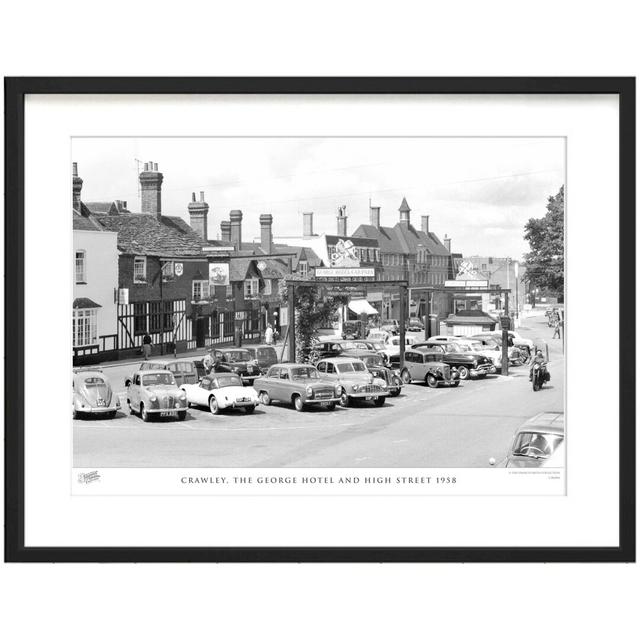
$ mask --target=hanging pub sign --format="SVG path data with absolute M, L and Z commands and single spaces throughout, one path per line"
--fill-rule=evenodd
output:
M 210 286 L 229 286 L 229 263 L 209 263 L 209 282 Z
M 184 271 L 184 264 L 182 263 L 176 262 L 174 265 L 174 272 L 177 277 L 179 277 L 183 275 Z

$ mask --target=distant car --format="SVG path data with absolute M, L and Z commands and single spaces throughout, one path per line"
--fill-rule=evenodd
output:
M 176 418 L 183 421 L 186 417 L 187 411 L 187 400 L 186 393 L 176 385 L 175 379 L 171 371 L 161 370 L 144 370 L 134 373 L 131 383 L 127 388 L 127 401 L 131 413 L 138 413 L 144 422 L 149 422 L 154 416 Z
M 340 400 L 340 388 L 335 384 L 322 378 L 315 366 L 290 363 L 283 363 L 271 367 L 265 376 L 260 377 L 255 383 L 255 389 L 261 402 L 265 405 L 277 402 L 292 404 L 297 411 L 303 411 L 310 406 L 320 406 L 332 411 Z
M 399 333 L 400 327 L 399 321 L 396 319 L 389 319 L 382 322 L 380 326 L 380 330 L 384 330 L 394 335 L 396 335 Z
M 501 370 L 502 348 L 501 339 L 496 336 L 484 334 L 476 334 L 471 337 L 474 342 L 480 343 L 481 348 L 472 349 L 488 356 L 490 352 L 494 352 L 494 362 L 498 361 L 496 367 Z M 519 348 L 513 346 L 509 346 L 507 352 L 510 364 L 525 364 L 530 359 L 527 353 Z
M 564 467 L 564 439 L 565 435 L 564 412 L 542 412 L 529 419 L 515 431 L 506 457 L 497 463 L 492 457 L 489 462 L 491 466 L 514 468 L 531 468 L 551 466 Z
M 344 357 L 323 359 L 316 365 L 321 377 L 340 387 L 340 405 L 347 408 L 353 400 L 372 401 L 376 407 L 382 407 L 389 393 L 383 380 L 373 377 L 363 362 L 356 358 Z
M 73 395 L 73 419 L 90 415 L 103 415 L 108 418 L 113 418 L 121 407 L 118 396 L 113 391 L 108 379 L 104 374 L 101 368 L 78 368 L 73 370 L 73 379 L 72 383 Z
M 260 373 L 259 367 L 252 355 L 247 349 L 241 348 L 221 348 L 212 350 L 212 356 L 215 363 L 212 369 L 209 373 L 234 373 L 239 375 L 244 385 L 252 385 L 255 379 L 259 377 Z
M 406 384 L 413 382 L 425 382 L 429 387 L 436 388 L 441 385 L 453 386 L 457 387 L 460 383 L 458 371 L 452 371 L 450 366 L 443 361 L 443 354 L 434 351 L 428 348 L 423 349 L 413 349 L 406 352 L 404 364 L 401 373 L 402 380 Z
M 362 321 L 348 321 L 343 323 L 342 334 L 342 339 L 354 339 L 361 338 L 363 334 L 364 329 Z
M 356 349 L 344 351 L 342 356 L 358 358 L 364 363 L 370 373 L 375 377 L 385 381 L 390 397 L 396 397 L 400 395 L 403 383 L 399 375 L 386 366 L 383 355 L 369 350 L 361 350 Z
M 276 349 L 272 346 L 268 345 L 249 345 L 244 348 L 251 354 L 253 359 L 257 362 L 260 372 L 264 374 L 274 364 L 278 364 L 278 358 Z
M 426 347 L 442 354 L 444 363 L 450 365 L 453 371 L 457 371 L 461 380 L 465 380 L 469 378 L 474 378 L 483 377 L 490 373 L 495 373 L 496 369 L 492 361 L 488 357 L 463 350 L 462 347 L 454 342 L 443 343 L 437 344 L 425 342 L 421 342 L 413 345 L 412 349 L 419 349 Z
M 381 329 L 371 329 L 368 333 L 367 340 L 384 344 L 388 344 L 393 334 L 389 331 Z
M 410 332 L 419 332 L 424 331 L 424 325 L 422 321 L 418 318 L 410 318 L 406 324 L 406 330 Z
M 389 366 L 394 367 L 400 367 L 400 336 L 392 336 L 384 351 L 388 358 Z M 405 334 L 405 351 L 419 341 L 420 337 Z
M 484 356 L 490 360 L 497 371 L 501 371 L 502 367 L 501 354 L 501 349 L 496 349 L 495 345 L 485 345 L 482 340 L 475 340 L 465 336 L 434 336 L 420 344 L 433 344 L 454 343 L 459 346 L 461 351 Z
M 152 360 L 141 362 L 138 371 L 159 370 L 166 370 L 172 372 L 177 384 L 193 384 L 206 374 L 204 366 L 201 359 L 191 358 L 185 358 L 173 359 Z M 125 377 L 125 387 L 131 385 L 132 375 Z
M 240 377 L 233 373 L 214 373 L 206 376 L 196 384 L 184 384 L 180 387 L 186 394 L 188 406 L 192 404 L 209 407 L 211 413 L 215 415 L 223 410 L 231 408 L 242 408 L 247 413 L 252 413 L 259 402 L 258 395 L 254 388 L 244 386 Z
M 524 337 L 516 331 L 508 330 L 509 342 L 509 346 L 514 346 L 520 348 L 525 346 L 528 353 L 533 353 L 535 349 L 535 345 L 533 340 Z M 493 331 L 489 332 L 485 332 L 475 335 L 478 336 L 490 335 L 496 337 L 501 341 L 502 331 Z

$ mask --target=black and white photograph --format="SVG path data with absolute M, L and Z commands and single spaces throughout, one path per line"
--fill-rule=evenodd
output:
M 565 373 L 565 217 L 566 139 L 562 136 L 446 137 L 74 137 L 68 174 L 73 234 L 72 387 L 73 464 L 82 486 L 94 482 L 99 471 L 115 468 L 286 469 L 412 470 L 407 481 L 423 482 L 430 469 L 546 470 L 558 479 L 544 490 L 564 493 L 565 435 Z

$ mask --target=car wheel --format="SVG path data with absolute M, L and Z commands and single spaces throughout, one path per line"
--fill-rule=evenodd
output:
M 400 395 L 401 390 L 399 388 L 391 391 L 390 392 L 390 396 L 392 397 L 396 397 Z
M 214 415 L 216 415 L 220 413 L 220 409 L 217 401 L 215 397 L 215 396 L 212 395 L 209 399 L 209 404 L 210 412 Z
M 268 406 L 271 404 L 271 400 L 269 394 L 265 391 L 261 391 L 259 395 L 260 400 L 263 405 Z
M 178 421 L 184 421 L 186 418 L 187 412 L 186 410 L 184 411 L 179 411 L 178 414 Z
M 293 399 L 293 403 L 296 410 L 297 411 L 301 412 L 305 410 L 305 406 L 303 401 L 301 397 L 296 395 Z
M 345 389 L 341 388 L 340 402 L 340 406 L 344 408 L 348 407 L 350 404 L 350 399 Z
M 106 414 L 107 419 L 114 419 L 115 417 L 117 412 L 114 410 L 115 411 L 111 411 Z
M 408 370 L 404 368 L 401 374 L 401 377 L 404 384 L 410 384 L 411 382 L 411 376 Z
M 467 367 L 463 366 L 459 366 L 458 369 L 460 380 L 467 380 L 469 377 L 469 370 Z
M 438 381 L 437 379 L 434 375 L 430 374 L 426 376 L 426 384 L 431 388 L 437 388 L 438 386 Z
M 144 422 L 149 422 L 151 418 L 151 416 L 146 409 L 144 403 L 140 403 L 140 413 L 141 417 Z
M 245 412 L 248 414 L 252 414 L 254 412 L 255 408 L 255 406 L 246 406 L 245 408 Z
M 376 407 L 380 407 L 384 405 L 385 403 L 386 397 L 384 396 L 379 396 L 374 400 L 374 404 Z
M 460 382 L 461 381 L 457 380 L 452 383 L 452 386 L 457 387 L 459 386 Z

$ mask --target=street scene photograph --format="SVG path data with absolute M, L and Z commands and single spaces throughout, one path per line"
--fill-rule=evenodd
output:
M 79 468 L 341 468 L 345 469 L 558 468 L 565 467 L 565 139 L 560 137 L 307 137 L 95 138 L 73 138 L 70 173 L 73 229 L 72 378 L 73 466 Z

